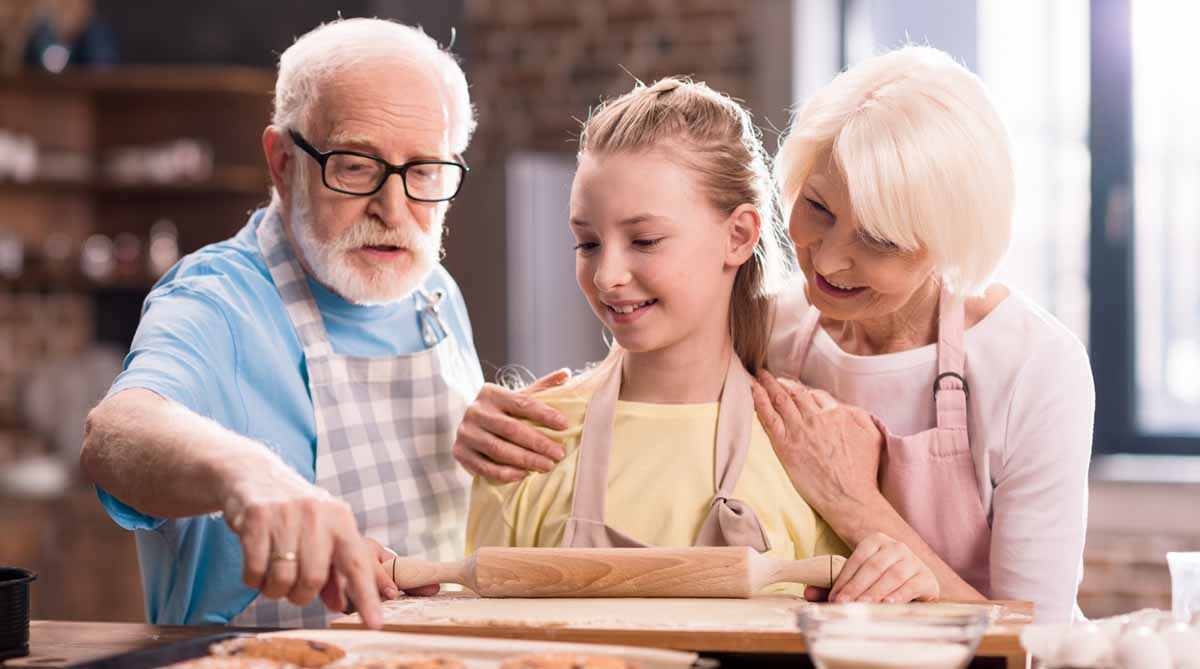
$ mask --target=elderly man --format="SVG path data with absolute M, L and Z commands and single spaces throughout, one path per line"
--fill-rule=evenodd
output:
M 444 215 L 467 175 L 461 158 L 474 124 L 465 78 L 453 57 L 418 29 L 380 20 L 352 19 L 324 25 L 299 38 L 280 58 L 273 120 L 262 138 L 274 190 L 269 208 L 255 212 L 237 236 L 192 253 L 163 277 L 149 296 L 124 371 L 89 417 L 81 461 L 112 518 L 136 532 L 149 620 L 156 623 L 224 623 L 282 626 L 323 626 L 333 614 L 353 604 L 371 627 L 380 627 L 380 599 L 399 595 L 380 565 L 391 552 L 442 560 L 460 558 L 469 479 L 450 455 L 457 423 L 483 382 L 461 293 L 439 262 Z

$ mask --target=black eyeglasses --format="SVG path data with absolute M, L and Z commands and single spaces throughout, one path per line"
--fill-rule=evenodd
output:
M 336 151 L 320 152 L 311 145 L 296 130 L 289 130 L 289 134 L 295 143 L 322 166 L 322 181 L 326 187 L 337 192 L 351 195 L 366 196 L 376 194 L 392 174 L 400 174 L 408 198 L 421 202 L 438 202 L 452 200 L 458 193 L 470 168 L 457 162 L 426 160 L 417 160 L 398 165 L 393 165 L 376 156 L 353 151 Z

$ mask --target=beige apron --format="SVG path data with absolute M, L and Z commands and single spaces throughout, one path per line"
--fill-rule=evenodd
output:
M 715 493 L 708 514 L 692 544 L 698 546 L 750 546 L 762 553 L 770 549 L 770 541 L 750 506 L 732 497 L 748 454 L 752 425 L 755 417 L 749 375 L 736 355 L 731 356 L 720 400 L 715 445 L 714 482 Z M 587 405 L 579 448 L 574 485 L 571 514 L 567 521 L 562 542 L 563 547 L 643 547 L 642 543 L 606 524 L 604 511 L 613 428 L 622 375 L 622 360 L 618 359 L 607 370 Z

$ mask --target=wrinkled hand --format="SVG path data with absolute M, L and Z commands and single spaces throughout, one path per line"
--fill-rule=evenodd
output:
M 862 541 L 847 561 L 833 587 L 827 592 L 814 588 L 808 588 L 805 593 L 806 600 L 820 601 L 826 598 L 831 602 L 904 603 L 914 601 L 936 601 L 940 595 L 940 587 L 936 577 L 926 564 L 917 557 L 908 546 L 881 533 L 874 533 Z
M 879 496 L 877 481 L 883 436 L 868 413 L 856 407 L 840 403 L 824 391 L 812 389 L 797 382 L 777 378 L 760 370 L 752 389 L 757 413 L 779 459 L 785 468 L 795 489 L 827 520 L 853 502 L 865 505 Z
M 520 480 L 530 471 L 548 471 L 565 455 L 561 444 L 520 420 L 524 419 L 558 430 L 565 429 L 568 423 L 559 412 L 529 396 L 533 393 L 560 385 L 570 378 L 570 370 L 559 370 L 540 379 L 520 391 L 513 391 L 494 384 L 486 384 L 475 400 L 467 409 L 458 430 L 453 450 L 454 457 L 468 472 L 493 482 L 502 483 Z
M 306 481 L 280 461 L 265 467 L 243 467 L 225 492 L 224 516 L 229 526 L 239 537 L 243 551 L 243 582 L 266 597 L 287 600 L 299 606 L 307 605 L 319 592 L 324 604 L 332 611 L 345 611 L 351 604 L 362 613 L 365 624 L 372 629 L 381 629 L 380 595 L 377 572 L 378 552 L 361 534 L 349 506 L 326 491 Z

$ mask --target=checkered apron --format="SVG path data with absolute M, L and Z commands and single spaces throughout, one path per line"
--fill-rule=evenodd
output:
M 258 241 L 304 351 L 316 424 L 316 484 L 350 504 L 362 533 L 403 555 L 438 561 L 460 560 L 464 553 L 464 533 L 470 478 L 451 455 L 458 423 L 484 383 L 480 369 L 467 363 L 438 312 L 442 294 L 428 295 L 421 291 L 414 295 L 426 350 L 408 355 L 362 358 L 335 354 L 300 265 L 285 238 L 279 216 L 270 209 L 257 229 Z M 324 627 L 338 614 L 327 611 L 318 597 L 305 608 L 259 596 L 231 622 L 235 625 L 287 627 Z

